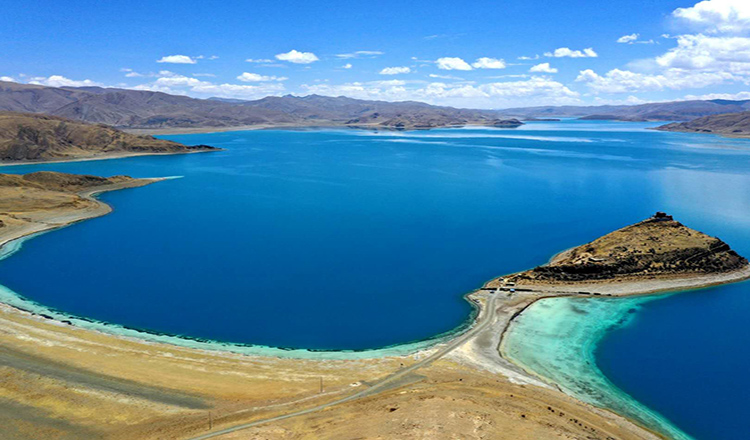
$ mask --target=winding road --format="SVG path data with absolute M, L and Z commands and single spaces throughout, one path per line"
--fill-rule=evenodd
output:
M 459 337 L 451 341 L 446 345 L 438 349 L 435 353 L 376 382 L 370 387 L 349 396 L 342 398 L 310 408 L 242 424 L 190 438 L 189 440 L 202 440 L 212 438 L 268 423 L 317 412 L 333 406 L 370 396 L 386 390 L 392 385 L 397 384 L 399 380 L 411 373 L 434 362 L 462 345 L 488 327 L 495 320 L 497 307 L 496 302 L 500 294 L 499 288 L 489 297 L 486 309 L 478 318 L 474 326 L 468 331 Z

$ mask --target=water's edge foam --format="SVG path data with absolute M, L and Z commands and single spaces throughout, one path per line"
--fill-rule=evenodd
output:
M 529 306 L 511 322 L 501 345 L 502 355 L 528 372 L 558 386 L 566 393 L 582 401 L 626 417 L 647 428 L 677 440 L 694 440 L 691 436 L 681 430 L 662 415 L 639 402 L 620 389 L 605 376 L 596 364 L 595 352 L 600 342 L 611 330 L 625 326 L 635 317 L 639 308 L 645 303 L 664 298 L 675 293 L 619 298 L 574 298 L 566 297 L 541 299 Z

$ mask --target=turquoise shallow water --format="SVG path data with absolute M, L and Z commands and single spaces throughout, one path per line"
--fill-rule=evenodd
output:
M 615 329 L 626 327 L 644 305 L 663 298 L 651 296 L 626 298 L 556 298 L 539 300 L 515 319 L 503 342 L 503 353 L 517 363 L 527 369 L 558 385 L 570 394 L 596 406 L 607 408 L 676 439 L 682 440 L 691 438 L 664 417 L 628 395 L 615 385 L 599 368 L 595 353 L 602 339 Z
M 746 141 L 645 130 L 654 124 L 566 121 L 555 123 L 532 123 L 515 130 L 479 128 L 449 129 L 420 132 L 373 132 L 349 130 L 263 131 L 168 136 L 190 144 L 204 143 L 226 148 L 226 152 L 2 168 L 5 173 L 47 170 L 105 175 L 184 176 L 147 187 L 104 194 L 101 198 L 115 207 L 114 213 L 28 240 L 19 252 L 0 262 L 2 298 L 31 301 L 64 314 L 117 324 L 122 328 L 222 342 L 315 350 L 366 350 L 428 340 L 455 330 L 470 321 L 472 309 L 461 297 L 491 277 L 544 263 L 552 254 L 664 210 L 693 227 L 719 236 L 745 255 L 750 255 L 750 143 Z M 652 380 L 645 393 L 637 378 L 617 373 L 619 367 L 633 369 L 625 360 L 595 358 L 616 385 L 683 426 L 679 419 L 695 417 L 671 402 L 686 400 L 679 386 L 661 387 L 666 381 Z M 707 366 L 688 361 L 693 353 L 679 349 L 649 366 L 656 376 L 678 378 L 685 369 L 700 377 Z M 710 319 L 723 320 L 748 306 L 740 294 L 731 308 L 719 305 Z M 616 353 L 638 354 L 656 348 L 622 337 Z M 741 334 L 721 334 L 742 352 Z M 740 371 L 739 365 L 727 361 L 726 378 Z M 641 305 L 645 312 L 678 296 Z M 731 409 L 747 411 L 747 403 L 737 402 Z M 622 334 L 639 327 L 637 318 Z M 604 338 L 600 352 L 615 338 Z M 675 308 L 677 317 L 688 309 Z

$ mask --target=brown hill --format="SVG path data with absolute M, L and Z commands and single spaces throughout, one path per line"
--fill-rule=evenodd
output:
M 710 133 L 733 137 L 750 137 L 750 111 L 721 114 L 698 118 L 687 122 L 666 124 L 655 129 L 663 131 L 701 133 Z
M 44 113 L 81 121 L 111 125 L 117 127 L 147 128 L 211 126 L 216 127 L 259 124 L 272 122 L 293 122 L 293 118 L 287 117 L 283 113 L 270 110 L 245 108 L 236 104 L 210 100 L 200 100 L 182 96 L 176 96 L 158 92 L 91 87 L 79 88 L 57 88 L 0 81 L 0 110 L 35 113 Z
M 110 127 L 79 122 L 57 117 L 34 114 L 7 112 L 0 112 L 0 162 L 31 161 L 69 160 L 86 158 L 148 154 L 174 154 L 215 149 L 207 146 L 189 147 L 175 142 L 157 139 L 150 136 L 135 136 Z
M 567 251 L 555 257 L 549 264 L 535 268 L 517 275 L 517 280 L 525 283 L 537 281 L 544 282 L 560 282 L 606 280 L 621 278 L 673 276 L 677 275 L 721 273 L 736 270 L 747 266 L 748 261 L 732 250 L 727 244 L 720 240 L 689 228 L 662 213 L 658 213 L 654 217 L 613 232 L 589 243 Z

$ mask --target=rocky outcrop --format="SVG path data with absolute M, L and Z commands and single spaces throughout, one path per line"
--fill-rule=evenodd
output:
M 576 282 L 598 280 L 609 280 L 621 278 L 670 276 L 692 274 L 709 274 L 733 271 L 747 266 L 748 261 L 734 251 L 725 243 L 719 239 L 688 228 L 664 213 L 659 213 L 651 218 L 606 235 L 592 242 L 567 251 L 555 258 L 549 264 L 518 274 L 517 280 L 523 282 Z

